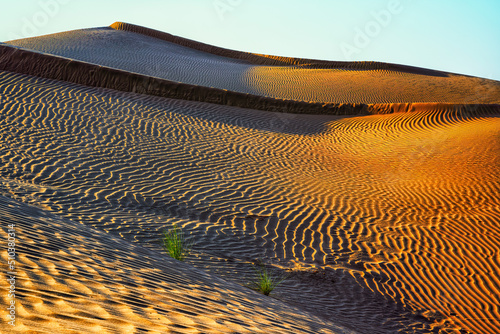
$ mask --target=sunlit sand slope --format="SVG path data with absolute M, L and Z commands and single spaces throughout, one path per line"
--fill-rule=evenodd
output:
M 125 71 L 77 60 L 47 54 L 0 43 L 0 70 L 8 71 L 81 84 L 93 87 L 108 88 L 121 91 L 194 101 L 204 102 L 270 111 L 322 114 L 359 114 L 380 113 L 379 109 L 386 113 L 396 110 L 407 110 L 413 104 L 384 104 L 382 109 L 377 105 L 324 103 L 279 99 L 263 96 L 237 92 L 217 88 L 188 84 Z
M 355 317 L 368 309 L 354 309 L 348 302 L 331 305 L 328 298 L 306 298 L 309 309 L 349 308 L 353 326 L 365 333 L 430 332 L 455 328 L 480 333 L 497 333 L 500 329 L 498 304 L 500 268 L 498 252 L 500 240 L 499 160 L 500 144 L 500 111 L 498 106 L 476 106 L 468 113 L 448 105 L 435 105 L 405 113 L 344 118 L 338 116 L 278 114 L 203 103 L 181 101 L 94 88 L 1 71 L 0 82 L 0 157 L 1 193 L 17 201 L 35 205 L 60 216 L 96 230 L 96 237 L 82 246 L 67 244 L 60 254 L 84 253 L 105 238 L 101 231 L 124 239 L 123 247 L 116 238 L 110 238 L 108 250 L 116 249 L 117 266 L 123 262 L 140 282 L 148 282 L 134 266 L 145 266 L 143 257 L 133 255 L 139 251 L 124 241 L 140 244 L 160 254 L 157 243 L 160 230 L 176 221 L 196 237 L 199 254 L 230 261 L 276 258 L 283 267 L 329 269 L 347 273 L 360 284 L 436 322 L 431 326 L 419 323 L 383 330 L 365 325 L 374 319 Z M 46 306 L 41 292 L 50 285 L 64 287 L 64 274 L 50 263 L 51 257 L 39 263 L 25 256 L 25 267 L 38 265 L 46 276 L 25 281 L 35 298 L 25 304 L 57 314 L 57 303 L 67 304 L 71 298 L 58 296 L 56 306 Z M 177 307 L 174 319 L 183 319 L 195 329 L 196 309 Z M 82 291 L 98 289 L 101 283 L 91 276 L 75 280 Z M 115 273 L 88 259 L 87 268 L 110 275 Z M 150 316 L 140 313 L 127 320 L 132 327 Z M 370 308 L 370 317 L 384 319 L 384 309 Z M 182 292 L 191 280 L 178 280 L 174 288 Z M 326 289 L 351 290 L 328 280 Z M 134 303 L 119 307 L 122 321 Z M 151 254 L 147 269 L 161 267 Z M 19 244 L 36 241 L 35 236 L 25 236 Z M 104 304 L 95 302 L 89 309 L 106 309 Z M 150 285 L 139 283 L 133 289 L 153 289 Z M 163 259 L 162 276 L 172 263 Z M 257 317 L 246 324 L 257 328 Z M 37 312 L 20 310 L 21 317 Z M 54 314 L 43 318 L 58 323 Z M 56 236 L 40 228 L 40 235 Z M 142 310 L 163 297 L 148 301 Z M 174 321 L 164 314 L 159 321 Z M 295 320 L 277 315 L 285 323 Z M 160 293 L 169 293 L 165 282 Z M 39 275 L 28 268 L 25 275 Z M 364 295 L 352 295 L 353 303 Z M 188 273 L 197 277 L 206 277 L 198 272 Z M 196 285 L 202 295 L 204 283 Z M 96 320 L 95 327 L 106 324 Z
M 16 296 L 17 308 L 16 327 L 10 328 L 4 321 L 1 326 L 2 333 L 185 333 L 353 333 L 291 306 L 221 279 L 157 253 L 131 244 L 122 239 L 5 197 L 0 195 L 0 213 L 2 217 L 2 228 L 6 234 L 7 225 L 14 224 L 17 235 L 17 265 Z M 0 311 L 2 319 L 6 319 L 6 310 L 2 307 Z M 3 270 L 0 274 L 3 283 L 7 280 L 6 274 Z M 4 303 L 10 302 L 3 294 Z M 6 261 L 5 251 L 1 260 Z
M 8 42 L 9 44 L 43 52 L 132 72 L 195 85 L 225 89 L 232 91 L 276 98 L 312 102 L 347 103 L 362 103 L 367 104 L 382 103 L 437 102 L 464 103 L 500 103 L 500 84 L 495 81 L 405 66 L 372 62 L 331 62 L 259 55 L 223 49 L 184 39 L 149 29 L 116 22 L 110 27 L 79 30 Z

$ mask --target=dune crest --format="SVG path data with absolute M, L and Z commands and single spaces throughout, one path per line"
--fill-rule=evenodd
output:
M 328 61 L 313 59 L 295 58 L 260 54 L 238 51 L 219 47 L 199 42 L 164 32 L 124 22 L 115 22 L 109 26 L 114 29 L 128 31 L 156 38 L 201 51 L 224 57 L 235 58 L 233 59 L 244 60 L 256 65 L 285 66 L 293 65 L 302 67 L 331 69 L 334 68 L 374 70 L 389 70 L 400 71 L 419 74 L 426 74 L 438 76 L 445 76 L 450 74 L 450 73 L 409 66 L 379 62 L 367 61 L 352 62 L 346 61 Z
M 35 58 L 46 70 L 52 68 L 65 68 L 65 73 L 51 73 L 49 78 L 69 81 L 83 84 L 135 92 L 271 111 L 298 113 L 364 114 L 368 105 L 417 103 L 500 104 L 500 83 L 496 81 L 436 71 L 431 71 L 399 65 L 370 62 L 332 62 L 258 55 L 216 47 L 145 28 L 127 24 L 117 23 L 109 27 L 79 30 L 8 42 L 10 45 L 24 48 L 23 55 L 12 56 L 13 50 L 4 49 L 5 59 L 2 63 L 12 63 L 11 70 L 33 75 L 46 75 L 33 68 Z M 71 59 L 75 67 L 70 69 L 63 59 L 42 57 L 37 53 L 30 55 L 33 59 L 20 64 L 20 57 L 28 57 L 29 50 Z
M 193 85 L 151 77 L 57 56 L 49 55 L 6 45 L 0 45 L 0 70 L 9 71 L 76 83 L 94 87 L 108 88 L 123 91 L 173 98 L 204 102 L 269 111 L 295 113 L 339 115 L 356 115 L 383 114 L 397 112 L 405 112 L 437 106 L 446 109 L 461 110 L 473 116 L 478 112 L 496 113 L 500 105 L 496 104 L 468 104 L 446 103 L 378 103 L 374 104 L 352 103 L 324 103 L 278 99 L 269 97 L 229 91 L 221 89 Z

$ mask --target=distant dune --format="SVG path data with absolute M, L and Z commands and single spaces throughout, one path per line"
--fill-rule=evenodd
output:
M 218 48 L 129 24 L 115 23 L 111 27 L 79 30 L 9 42 L 9 44 L 53 55 L 125 71 L 128 75 L 120 75 L 100 67 L 79 65 L 75 62 L 68 64 L 60 58 L 46 57 L 37 62 L 23 54 L 26 61 L 15 69 L 24 73 L 71 81 L 79 79 L 78 83 L 96 85 L 103 84 L 105 88 L 122 89 L 149 94 L 160 89 L 167 82 L 160 80 L 151 82 L 148 76 L 188 85 L 174 85 L 175 94 L 170 84 L 161 94 L 166 97 L 179 98 L 190 98 L 195 100 L 268 110 L 275 104 L 282 105 L 284 100 L 296 101 L 306 113 L 309 108 L 314 114 L 325 104 L 347 104 L 430 103 L 483 104 L 500 103 L 500 84 L 495 81 L 399 65 L 373 62 L 332 62 L 258 55 Z M 273 111 L 296 111 L 293 104 L 287 103 L 284 107 Z M 10 60 L 2 61 L 14 67 L 14 61 L 22 62 L 15 53 Z M 368 112 L 367 108 L 360 105 L 356 112 Z M 268 99 L 249 98 L 247 94 Z M 377 108 L 369 108 L 370 112 L 377 113 Z M 131 72 L 142 76 L 130 76 Z M 195 98 L 197 94 L 204 97 Z
M 0 44 L 0 214 L 3 230 L 15 223 L 17 238 L 16 332 L 61 333 L 445 333 L 498 333 L 500 329 L 498 302 L 500 291 L 500 179 L 500 82 L 456 74 L 375 62 L 334 62 L 261 55 L 219 48 L 130 24 L 114 23 L 111 27 L 79 30 Z M 167 257 L 158 243 L 162 230 L 175 224 L 182 226 L 197 241 L 193 252 L 183 264 Z M 261 295 L 244 286 L 254 274 L 252 264 L 263 262 L 291 275 L 276 291 L 273 298 Z M 1 307 L 0 314 L 6 319 L 7 308 Z M 5 322 L 0 331 L 12 331 Z M 6 282 L 6 271 L 0 272 L 0 278 Z

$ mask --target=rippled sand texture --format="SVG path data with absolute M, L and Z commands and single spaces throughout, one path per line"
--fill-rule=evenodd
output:
M 173 219 L 197 235 L 200 249 L 217 256 L 250 260 L 263 256 L 276 257 L 284 264 L 292 262 L 300 266 L 316 263 L 322 266 L 346 270 L 361 283 L 392 297 L 409 308 L 441 313 L 446 321 L 481 334 L 498 332 L 499 258 L 499 185 L 500 119 L 493 108 L 478 111 L 483 117 L 467 118 L 449 110 L 425 110 L 407 113 L 346 118 L 325 116 L 278 114 L 116 92 L 3 72 L 0 79 L 1 107 L 1 155 L 2 194 L 104 232 L 146 245 L 155 243 L 160 228 Z M 45 287 L 55 280 L 62 287 L 64 278 L 54 275 L 37 278 Z M 26 259 L 26 275 L 36 275 L 36 261 Z M 30 303 L 34 307 L 51 299 L 38 292 Z M 95 247 L 81 238 L 79 253 Z M 125 249 L 112 246 L 116 255 L 131 256 Z M 58 261 L 74 248 L 68 244 Z M 130 267 L 140 266 L 137 259 L 129 262 Z M 85 287 L 88 278 L 75 280 Z M 96 232 L 102 244 L 106 235 Z M 158 268 L 156 263 L 146 268 Z M 147 289 L 139 283 L 137 289 Z
M 19 225 L 19 331 L 82 332 L 84 327 L 95 332 L 171 331 L 176 332 L 345 332 L 332 321 L 362 333 L 452 332 L 499 333 L 500 259 L 500 179 L 500 86 L 499 82 L 444 73 L 370 63 L 309 66 L 302 60 L 222 52 L 207 52 L 114 27 L 91 29 L 13 42 L 24 47 L 161 78 L 255 94 L 307 101 L 360 103 L 411 102 L 448 102 L 411 105 L 400 113 L 360 116 L 303 115 L 271 112 L 136 94 L 0 71 L 0 219 Z M 275 292 L 278 300 L 266 298 L 240 286 L 258 258 L 295 271 L 293 277 Z M 163 255 L 158 243 L 161 230 L 177 222 L 196 238 L 196 251 L 186 264 L 178 264 Z M 483 103 L 463 107 L 460 103 Z M 377 105 L 381 113 L 388 105 Z
M 16 294 L 17 308 L 16 325 L 13 329 L 2 323 L 2 333 L 213 333 L 349 333 L 329 322 L 273 299 L 264 297 L 250 290 L 208 274 L 139 246 L 135 246 L 122 239 L 8 198 L 0 195 L 0 212 L 4 230 L 7 224 L 15 224 L 18 246 Z M 4 307 L 0 310 L 2 319 L 6 319 L 6 311 Z M 3 270 L 0 275 L 3 282 L 7 279 Z M 2 260 L 7 261 L 3 252 Z
M 500 84 L 496 81 L 416 68 L 407 68 L 397 65 L 365 62 L 353 63 L 310 61 L 300 59 L 258 56 L 251 54 L 238 54 L 239 60 L 221 55 L 236 56 L 228 50 L 218 51 L 211 47 L 207 49 L 213 53 L 200 51 L 187 46 L 197 46 L 196 42 L 187 40 L 185 46 L 146 35 L 151 31 L 140 27 L 134 29 L 143 33 L 132 32 L 129 24 L 114 23 L 111 27 L 85 29 L 7 42 L 12 45 L 141 74 L 179 82 L 277 98 L 311 102 L 352 103 L 398 103 L 421 102 L 482 103 L 497 103 L 500 92 Z

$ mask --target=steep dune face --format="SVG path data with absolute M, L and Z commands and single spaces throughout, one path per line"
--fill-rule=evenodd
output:
M 377 63 L 347 64 L 262 56 L 212 48 L 121 25 L 109 28 L 84 30 L 13 42 L 21 46 L 89 62 L 85 63 L 1 47 L 0 60 L 23 54 L 17 64 L 0 64 L 25 74 L 0 71 L 0 215 L 20 226 L 20 287 L 19 330 L 57 329 L 79 331 L 90 325 L 95 332 L 145 330 L 188 332 L 348 332 L 329 321 L 333 321 L 363 333 L 450 332 L 498 333 L 498 322 L 500 218 L 500 106 L 499 82 Z M 232 283 L 242 283 L 257 259 L 271 259 L 277 267 L 295 269 L 291 279 L 276 291 L 280 301 L 270 301 Z M 196 250 L 187 263 L 224 277 L 228 282 L 163 257 L 157 241 L 163 228 L 179 224 L 197 239 Z M 310 101 L 346 103 L 351 116 L 303 115 L 237 108 L 227 101 L 267 107 L 313 112 Z M 165 94 L 174 86 L 179 99 L 133 93 L 128 80 L 149 80 L 151 66 L 158 66 L 161 79 L 178 80 L 184 83 L 161 82 Z M 64 71 L 52 71 L 49 79 L 29 75 L 50 73 L 33 59 L 66 66 Z M 212 92 L 219 94 L 213 103 L 187 101 L 192 93 L 209 100 Z M 96 70 L 83 80 L 92 87 L 75 84 L 84 68 Z M 209 90 L 211 85 L 238 91 Z M 96 256 L 81 259 L 88 251 Z M 91 293 L 107 296 L 92 299 Z M 272 97 L 288 98 L 286 103 Z

